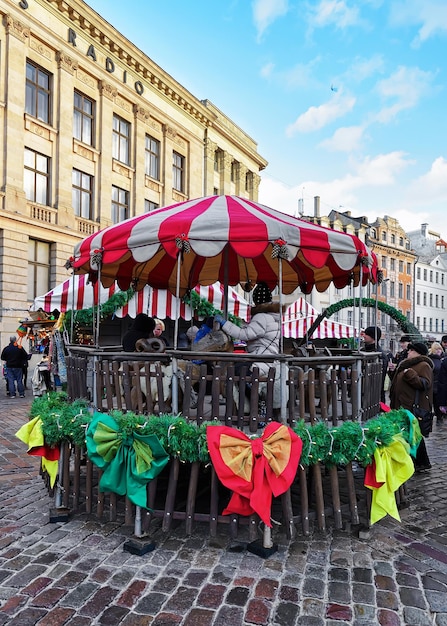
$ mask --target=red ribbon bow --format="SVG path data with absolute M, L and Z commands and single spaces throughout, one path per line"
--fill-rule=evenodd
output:
M 258 514 L 267 526 L 271 526 L 270 520 L 272 496 L 276 497 L 287 491 L 295 478 L 302 449 L 302 441 L 290 428 L 273 421 L 267 425 L 262 436 L 251 439 L 242 432 L 228 426 L 207 426 L 207 440 L 209 452 L 216 472 L 222 483 L 234 492 L 227 507 L 223 511 L 223 515 L 234 513 L 244 515 Z

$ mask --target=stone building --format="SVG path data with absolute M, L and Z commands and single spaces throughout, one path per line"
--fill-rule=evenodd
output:
M 1 346 L 14 331 L 34 299 L 67 277 L 65 265 L 77 241 L 97 230 L 132 216 L 187 199 L 216 194 L 232 194 L 258 200 L 259 173 L 268 163 L 258 154 L 256 142 L 208 100 L 199 100 L 104 20 L 81 0 L 3 0 L 0 5 L 1 22 L 0 31 L 0 133 L 3 149 L 0 155 L 0 310 Z

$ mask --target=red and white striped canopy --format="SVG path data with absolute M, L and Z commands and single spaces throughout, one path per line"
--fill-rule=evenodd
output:
M 284 337 L 295 338 L 304 338 L 320 313 L 311 305 L 301 297 L 287 308 L 283 318 L 283 333 Z M 328 319 L 323 319 L 310 338 L 335 338 L 339 339 L 346 338 L 355 337 L 359 334 L 353 326 L 343 324 Z
M 97 282 L 93 284 L 89 282 L 87 275 L 74 275 L 45 294 L 36 298 L 33 304 L 33 310 L 42 309 L 47 312 L 52 312 L 55 308 L 62 313 L 71 310 L 80 310 L 88 308 L 99 302 L 103 304 L 119 289 L 115 282 L 110 288 L 104 288 Z M 133 318 L 141 312 L 160 319 L 174 318 L 176 314 L 176 299 L 169 291 L 153 289 L 147 285 L 140 291 L 123 307 L 115 311 L 115 315 L 120 318 L 128 315 Z M 194 289 L 201 297 L 209 301 L 217 309 L 224 311 L 224 287 L 219 283 L 207 286 L 198 286 Z M 228 312 L 245 320 L 250 318 L 250 304 L 233 289 L 228 288 Z M 193 316 L 192 308 L 179 299 L 179 317 L 189 321 Z
M 265 282 L 272 288 L 279 284 L 280 264 L 282 269 L 282 292 L 288 295 L 300 287 L 302 292 L 309 293 L 314 287 L 319 291 L 325 291 L 332 281 L 337 288 L 377 281 L 377 258 L 357 236 L 326 228 L 285 214 L 249 200 L 233 196 L 212 196 L 187 201 L 131 218 L 93 234 L 78 244 L 69 263 L 77 273 L 89 273 L 93 281 L 99 279 L 108 288 L 116 281 L 123 290 L 132 285 L 138 290 L 147 285 L 177 293 L 177 257 L 181 262 L 179 287 L 181 295 L 197 285 L 208 285 L 217 281 L 231 285 Z

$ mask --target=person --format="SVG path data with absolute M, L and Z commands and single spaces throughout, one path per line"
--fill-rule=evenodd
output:
M 406 335 L 402 335 L 399 341 L 400 347 L 400 351 L 391 359 L 389 359 L 388 366 L 388 375 L 391 380 L 397 367 L 400 362 L 408 357 L 408 352 L 407 348 L 411 340 L 409 335 L 405 334 Z
M 23 382 L 23 367 L 25 363 L 28 363 L 28 354 L 25 349 L 17 344 L 17 337 L 12 335 L 8 346 L 3 349 L 1 355 L 1 359 L 5 361 L 6 369 L 6 375 L 9 395 L 12 399 L 16 397 L 16 391 L 21 397 L 25 397 L 25 388 Z
M 153 333 L 155 326 L 155 320 L 144 313 L 138 313 L 135 318 L 129 330 L 124 334 L 122 342 L 123 350 L 127 352 L 132 352 L 136 351 L 135 343 L 140 339 L 145 339 L 153 337 Z
M 390 389 L 390 405 L 392 409 L 402 408 L 412 411 L 416 396 L 416 391 L 419 390 L 419 405 L 424 409 L 431 410 L 433 394 L 433 372 L 434 366 L 432 361 L 428 356 L 428 349 L 425 343 L 419 342 L 412 342 L 407 346 L 408 357 L 400 362 L 395 372 Z M 418 447 L 414 463 L 416 471 L 429 470 L 431 466 L 426 447 L 424 437 Z
M 382 335 L 380 327 L 375 326 L 369 326 L 360 333 L 364 343 L 363 352 L 379 352 L 382 363 L 381 399 L 381 402 L 385 404 L 385 380 L 388 370 L 388 356 L 379 344 Z
M 41 360 L 35 367 L 31 380 L 33 395 L 38 397 L 42 396 L 45 392 L 49 392 L 53 390 L 51 379 L 51 360 L 49 354 L 49 346 L 47 345 L 44 350 Z
M 165 346 L 165 347 L 169 347 L 169 342 L 167 338 L 164 333 L 165 333 L 165 323 L 161 320 L 157 318 L 154 318 L 155 326 L 153 332 L 154 338 L 158 338 L 164 342 Z
M 445 355 L 447 356 L 447 335 L 443 335 L 441 339 L 441 345 L 443 349 Z
M 433 342 L 430 347 L 428 354 L 429 357 L 432 361 L 434 366 L 433 373 L 433 405 L 434 413 L 437 419 L 441 421 L 443 418 L 443 413 L 439 410 L 438 389 L 438 383 L 439 375 L 441 368 L 442 362 L 444 358 L 444 352 L 442 347 L 439 342 Z
M 251 310 L 251 320 L 245 327 L 240 327 L 220 315 L 215 315 L 213 319 L 220 324 L 223 331 L 235 339 L 246 342 L 248 353 L 261 356 L 274 355 L 279 353 L 281 326 L 281 318 L 279 304 L 272 301 L 272 294 L 266 282 L 259 282 L 253 290 L 253 301 L 254 305 Z M 270 367 L 275 366 L 270 362 L 261 361 L 253 363 L 253 367 L 258 367 L 260 376 L 267 376 Z M 280 405 L 280 391 L 275 383 L 273 406 L 277 409 Z M 279 375 L 279 367 L 276 367 L 276 374 Z

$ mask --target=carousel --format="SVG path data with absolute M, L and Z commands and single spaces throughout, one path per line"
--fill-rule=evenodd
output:
M 399 519 L 398 504 L 404 496 L 404 479 L 397 485 L 390 468 L 401 461 L 400 477 L 411 477 L 413 465 L 411 456 L 421 437 L 416 418 L 405 411 L 383 413 L 380 403 L 381 365 L 377 355 L 352 351 L 348 354 L 285 352 L 283 331 L 277 355 L 267 358 L 268 374 L 261 376 L 251 355 L 235 353 L 233 342 L 216 326 L 208 341 L 187 352 L 176 345 L 182 302 L 194 289 L 221 282 L 224 299 L 218 313 L 228 317 L 230 289 L 239 284 L 248 293 L 261 281 L 277 291 L 281 311 L 285 294 L 324 291 L 332 282 L 338 289 L 350 285 L 362 295 L 362 288 L 381 279 L 375 255 L 356 236 L 327 229 L 242 198 L 215 195 L 162 208 L 109 227 L 81 241 L 66 264 L 76 277 L 87 276 L 97 290 L 116 288 L 140 293 L 149 287 L 174 295 L 174 347 L 163 351 L 131 353 L 102 349 L 97 340 L 93 346 L 67 345 L 67 397 L 41 399 L 30 415 L 41 434 L 48 485 L 56 491 L 53 514 L 70 515 L 78 510 L 115 519 L 121 510 L 125 523 L 134 525 L 134 536 L 127 549 L 140 554 L 154 547 L 154 527 L 169 533 L 175 520 L 184 520 L 188 534 L 199 521 L 208 524 L 211 536 L 217 532 L 218 524 L 228 524 L 232 538 L 243 528 L 248 534 L 248 549 L 263 556 L 276 549 L 271 527 L 276 519 L 287 536 L 293 539 L 299 526 L 306 535 L 314 524 L 324 530 L 328 519 L 339 529 L 346 522 L 360 524 L 358 477 L 361 473 L 368 524 L 388 514 Z M 102 314 L 99 300 L 94 307 L 98 328 Z M 282 329 L 290 328 L 292 319 L 282 319 Z M 170 377 L 168 397 L 166 387 L 167 371 Z

